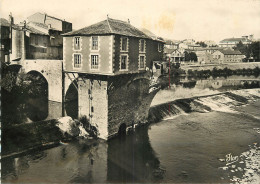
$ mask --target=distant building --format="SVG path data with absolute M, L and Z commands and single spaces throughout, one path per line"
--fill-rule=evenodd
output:
M 199 51 L 195 51 L 195 52 L 197 56 L 197 60 L 199 64 L 213 64 L 214 62 L 212 54 L 208 52 L 205 50 L 197 50 Z
M 179 47 L 180 42 L 178 41 L 166 40 L 165 43 L 165 48 L 170 49 L 178 49 Z
M 112 75 L 132 73 L 137 73 L 145 71 L 147 67 L 152 69 L 152 61 L 160 61 L 163 57 L 163 52 L 164 42 L 156 38 L 152 38 L 131 25 L 130 23 L 118 20 L 107 18 L 107 20 L 102 21 L 93 25 L 74 31 L 64 34 L 64 55 L 65 71 L 94 74 Z
M 168 61 L 170 59 L 171 62 L 179 62 L 184 61 L 184 55 L 185 57 L 184 52 L 186 51 L 182 48 L 176 49 L 171 49 L 165 48 L 165 52 L 164 50 L 166 61 Z
M 211 40 L 204 40 L 206 41 L 202 41 L 209 47 L 216 46 L 217 45 L 215 41 Z
M 3 42 L 6 48 L 10 52 L 5 51 L 6 58 L 5 61 L 18 61 L 22 59 L 62 59 L 63 55 L 63 38 L 61 34 L 72 30 L 72 24 L 68 22 L 46 15 L 47 14 L 36 13 L 29 17 L 30 22 L 26 23 L 25 21 L 19 25 L 14 24 L 14 19 L 10 14 L 10 21 L 4 20 L 0 27 L 4 27 L 3 36 Z
M 11 43 L 11 41 L 10 36 L 11 38 L 10 31 L 10 24 L 7 19 L 0 18 L 0 30 L 1 34 L 0 41 L 0 50 L 1 58 L 0 56 L 1 61 L 6 62 L 10 61 L 9 60 L 9 55 Z
M 225 50 L 221 50 L 217 51 L 212 54 L 213 55 L 213 59 L 217 62 L 222 63 L 233 63 L 242 62 L 243 58 L 245 58 L 245 57 L 240 51 L 230 50 L 232 49 L 229 49 Z
M 219 44 L 220 47 L 227 47 L 232 48 L 236 46 L 239 42 L 241 42 L 246 45 L 251 44 L 252 42 L 251 38 L 250 40 L 248 36 L 244 36 L 240 38 L 228 38 L 220 41 Z M 252 38 L 252 37 L 253 36 L 249 37 Z
M 60 34 L 65 33 L 72 31 L 72 23 L 66 21 L 46 14 L 40 13 L 39 12 L 32 15 L 27 18 L 28 22 L 26 25 L 26 36 L 30 37 L 29 38 L 29 41 L 27 47 L 27 53 L 26 55 L 28 59 L 62 59 L 63 55 L 63 38 Z
M 39 23 L 38 28 L 42 26 L 40 25 L 43 25 L 43 29 L 47 29 L 44 27 L 46 26 L 53 29 L 51 30 L 56 30 L 61 32 L 64 33 L 72 31 L 72 23 L 66 21 L 52 16 L 48 15 L 45 13 L 40 13 L 38 12 L 32 15 L 27 18 L 28 22 L 30 22 Z

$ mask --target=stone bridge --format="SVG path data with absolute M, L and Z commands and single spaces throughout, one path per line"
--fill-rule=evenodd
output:
M 20 63 L 22 67 L 21 70 L 25 73 L 36 72 L 45 78 L 48 84 L 48 100 L 56 102 L 65 102 L 62 115 L 70 115 L 66 110 L 66 102 L 75 100 L 77 104 L 75 108 L 77 112 L 77 117 L 87 116 L 91 124 L 96 126 L 99 132 L 99 138 L 107 139 L 118 134 L 121 130 L 124 131 L 127 129 L 147 122 L 148 115 L 151 102 L 157 91 L 151 91 L 150 80 L 151 73 L 147 72 L 134 74 L 127 74 L 115 76 L 97 75 L 92 75 L 76 73 L 67 73 L 62 71 L 62 60 L 38 60 L 25 60 Z M 50 116 L 53 112 L 49 112 Z
M 36 59 L 38 60 L 24 60 L 19 63 L 22 67 L 20 72 L 28 73 L 32 72 L 37 73 L 45 78 L 48 84 L 48 98 L 50 101 L 61 102 L 62 102 L 63 91 L 61 90 L 63 89 L 62 84 L 62 60 L 42 60 Z

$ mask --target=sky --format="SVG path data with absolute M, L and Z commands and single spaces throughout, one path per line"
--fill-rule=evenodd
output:
M 129 18 L 132 25 L 138 28 L 145 28 L 157 35 L 162 37 L 176 40 L 191 39 L 195 39 L 196 41 L 213 40 L 217 42 L 225 38 L 236 37 L 253 34 L 255 38 L 260 38 L 260 0 L 0 0 L 0 18 L 7 18 L 11 11 L 16 24 L 24 20 L 29 16 L 37 12 L 46 13 L 73 23 L 73 29 L 79 29 L 90 25 L 102 20 L 106 19 L 107 15 L 111 18 L 123 20 L 127 21 Z

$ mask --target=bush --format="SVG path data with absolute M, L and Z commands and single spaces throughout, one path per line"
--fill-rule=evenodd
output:
M 98 136 L 98 131 L 96 127 L 90 124 L 90 123 L 89 119 L 85 116 L 81 116 L 79 119 L 79 122 L 81 122 L 83 126 L 84 129 L 88 132 L 91 137 L 97 138 Z

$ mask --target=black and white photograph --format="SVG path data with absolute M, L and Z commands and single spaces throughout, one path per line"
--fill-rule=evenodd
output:
M 0 0 L 0 49 L 1 71 L 0 81 L 1 89 L 0 159 L 1 183 L 5 184 L 18 183 L 28 184 L 43 183 L 49 184 L 58 183 L 139 183 L 213 183 L 260 184 L 260 0 Z

